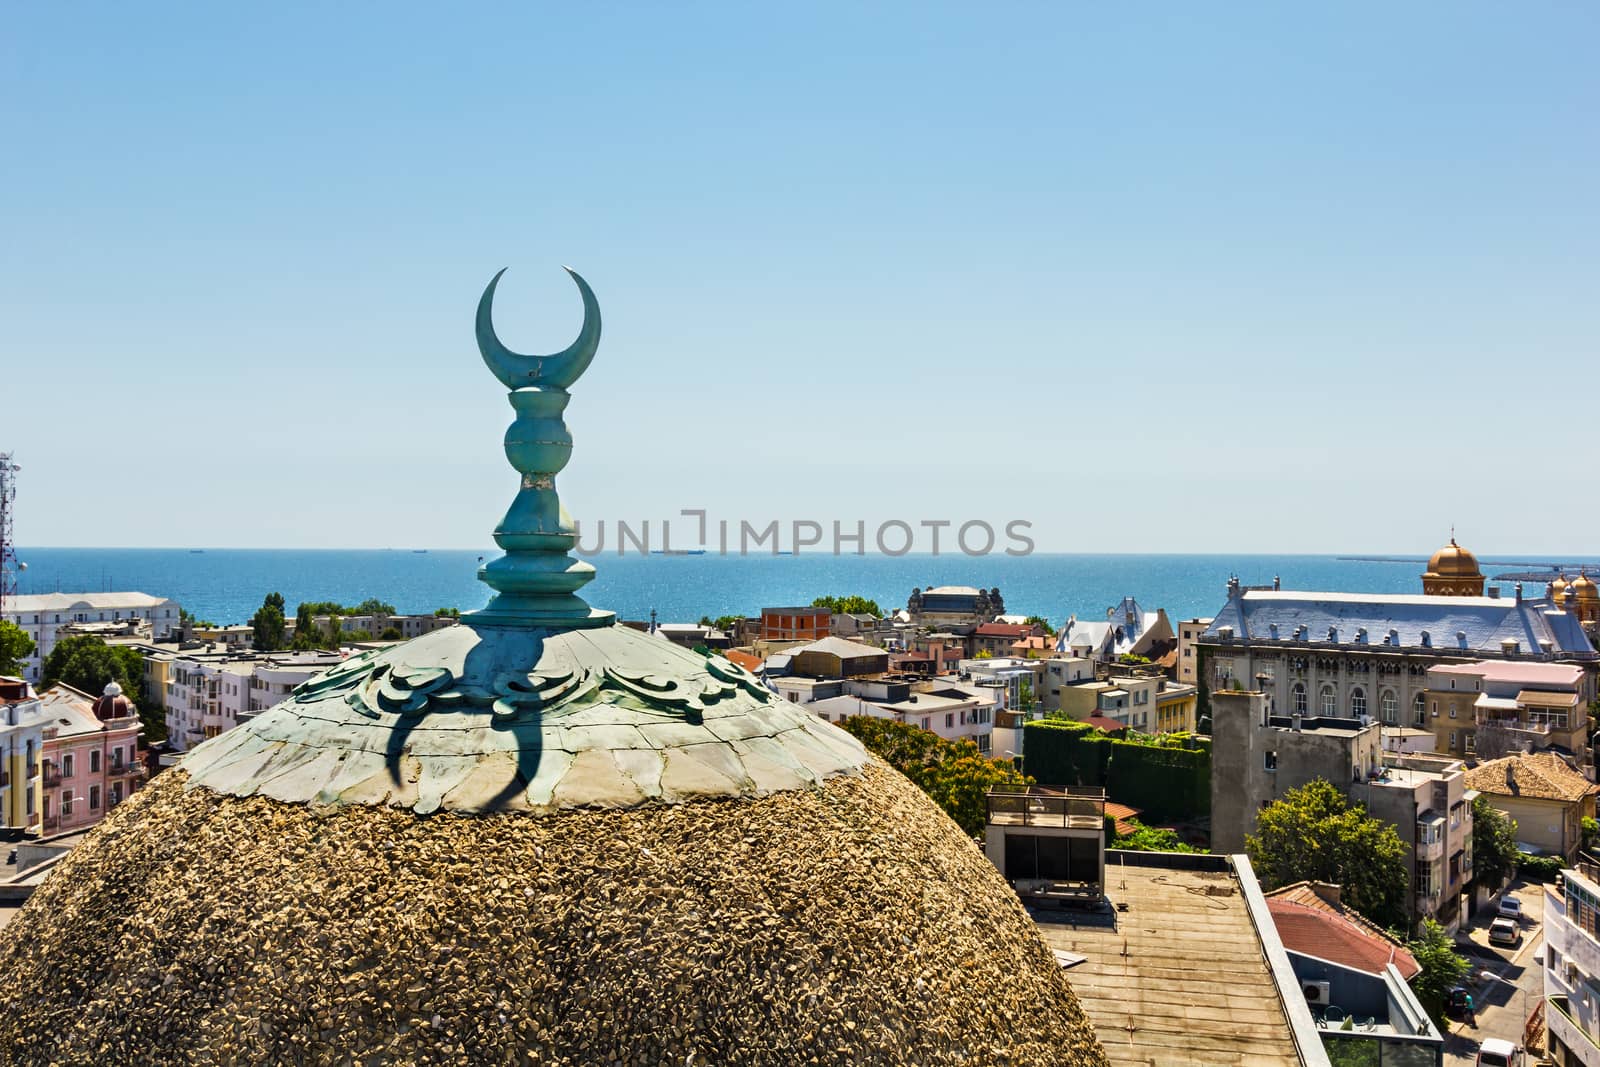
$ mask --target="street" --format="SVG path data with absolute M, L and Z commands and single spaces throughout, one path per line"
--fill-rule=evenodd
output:
M 1457 948 L 1474 967 L 1465 984 L 1472 994 L 1477 1011 L 1476 1026 L 1468 1026 L 1463 1020 L 1451 1020 L 1445 1046 L 1446 1065 L 1473 1065 L 1479 1043 L 1486 1038 L 1501 1038 L 1518 1045 L 1522 1044 L 1524 1022 L 1543 997 L 1542 950 L 1542 916 L 1544 897 L 1542 884 L 1515 880 L 1505 892 L 1522 903 L 1521 942 L 1514 946 L 1491 945 L 1487 939 L 1489 924 L 1497 916 L 1492 904 L 1474 917 L 1457 933 Z

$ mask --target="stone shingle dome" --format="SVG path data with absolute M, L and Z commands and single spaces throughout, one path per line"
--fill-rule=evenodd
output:
M 775 697 L 757 677 L 729 662 L 620 625 L 576 596 L 593 569 L 570 556 L 576 537 L 553 488 L 572 446 L 560 413 L 599 340 L 599 310 L 587 285 L 574 274 L 586 307 L 583 334 L 565 353 L 531 358 L 503 348 L 489 323 L 494 282 L 479 305 L 478 344 L 518 413 L 504 444 L 521 486 L 495 537 L 506 553 L 479 572 L 498 595 L 458 625 L 349 660 L 298 688 L 283 704 L 205 743 L 111 813 L 41 886 L 0 937 L 0 1061 L 54 1062 L 699 1064 L 1106 1064 L 1068 981 L 1006 883 L 975 845 L 923 793 L 838 729 Z

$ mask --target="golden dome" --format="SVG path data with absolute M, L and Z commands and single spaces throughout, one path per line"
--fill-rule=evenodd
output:
M 1600 590 L 1594 580 L 1581 571 L 1579 576 L 1571 582 L 1571 588 L 1579 600 L 1584 601 L 1600 600 Z
M 1449 543 L 1434 553 L 1429 562 L 1427 573 L 1444 577 L 1458 577 L 1479 578 L 1481 574 L 1475 556 L 1468 550 L 1458 545 L 1453 536 Z
M 1550 599 L 1558 604 L 1558 606 L 1566 590 L 1568 583 L 1566 582 L 1564 574 L 1560 574 L 1556 579 L 1551 582 L 1547 588 L 1547 594 Z

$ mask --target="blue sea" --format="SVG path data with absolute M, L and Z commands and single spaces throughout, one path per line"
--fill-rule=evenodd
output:
M 625 619 L 645 619 L 653 609 L 661 621 L 694 621 L 703 616 L 757 612 L 761 607 L 808 603 L 821 594 L 859 594 L 876 600 L 887 610 L 903 606 L 912 588 L 945 585 L 1000 587 L 1008 613 L 1044 615 L 1058 625 L 1068 614 L 1101 619 L 1106 608 L 1130 594 L 1147 607 L 1164 607 L 1173 619 L 1212 615 L 1224 601 L 1227 579 L 1237 573 L 1245 584 L 1268 584 L 1278 575 L 1286 588 L 1379 593 L 1419 592 L 1423 561 L 1383 562 L 1308 555 L 1180 555 L 1036 554 L 1029 557 L 768 555 L 758 556 L 612 556 L 592 557 L 599 576 L 581 593 L 591 604 L 613 610 Z M 407 613 L 430 613 L 441 606 L 472 610 L 486 603 L 490 591 L 475 579 L 479 558 L 494 559 L 495 550 L 348 550 L 32 548 L 17 553 L 28 566 L 19 581 L 19 593 L 134 590 L 173 598 L 200 619 L 221 623 L 247 621 L 270 591 L 282 593 L 291 612 L 300 601 L 331 600 L 354 604 L 374 596 Z M 1525 568 L 1496 567 L 1485 561 L 1485 573 Z

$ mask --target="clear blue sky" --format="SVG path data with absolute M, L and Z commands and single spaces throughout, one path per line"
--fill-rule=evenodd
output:
M 1431 551 L 1452 525 L 1480 552 L 1597 552 L 1600 506 L 1594 491 L 1600 154 L 1600 9 L 1584 4 L 939 5 L 863 5 L 11 4 L 0 15 L 0 444 L 24 464 L 17 531 L 23 545 L 482 546 L 516 484 L 498 449 L 510 408 L 476 354 L 470 321 L 481 286 L 503 265 L 500 334 L 525 352 L 563 347 L 578 330 L 579 301 L 557 266 L 581 269 L 601 297 L 606 338 L 568 413 L 578 450 L 560 485 L 579 518 L 654 518 L 696 505 L 730 518 L 1030 518 L 1041 549 L 1064 551 Z

